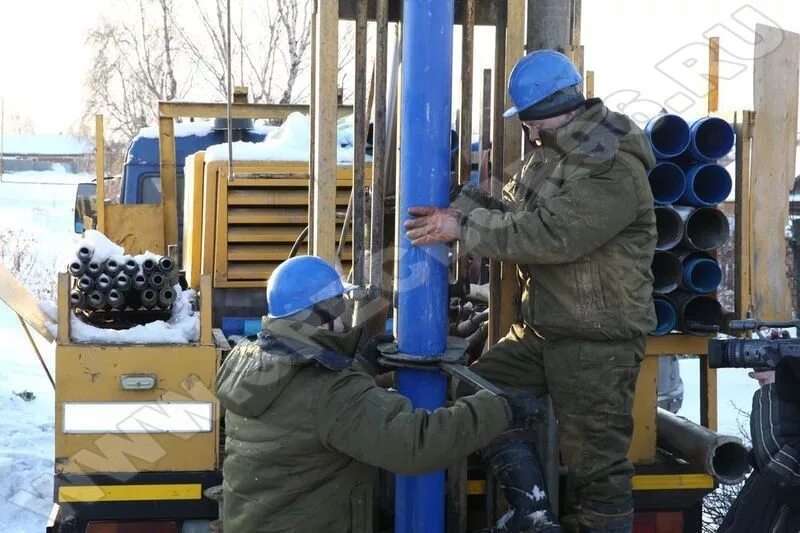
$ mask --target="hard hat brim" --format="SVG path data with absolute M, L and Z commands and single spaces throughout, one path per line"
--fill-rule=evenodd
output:
M 509 118 L 513 116 L 515 116 L 519 113 L 519 109 L 515 106 L 512 106 L 505 111 L 502 116 L 505 118 Z
M 358 285 L 352 284 L 345 281 L 342 281 L 343 289 L 344 289 L 343 294 L 349 293 L 358 288 Z

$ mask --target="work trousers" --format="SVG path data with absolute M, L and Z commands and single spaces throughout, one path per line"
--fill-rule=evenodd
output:
M 633 467 L 626 457 L 630 445 L 633 427 L 632 410 L 636 381 L 645 346 L 645 337 L 620 341 L 601 341 L 574 339 L 545 341 L 526 326 L 514 325 L 507 335 L 470 367 L 473 371 L 500 387 L 526 390 L 538 396 L 550 394 L 558 423 L 561 458 L 568 468 L 571 483 L 582 514 L 590 509 L 617 508 L 632 503 L 631 482 Z

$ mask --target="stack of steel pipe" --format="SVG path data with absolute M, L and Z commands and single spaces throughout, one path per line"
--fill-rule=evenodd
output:
M 658 162 L 648 175 L 654 199 L 657 231 L 657 244 L 652 266 L 657 324 L 652 335 L 664 335 L 674 330 L 689 332 L 711 332 L 720 326 L 723 314 L 721 306 L 713 295 L 721 281 L 722 273 L 712 253 L 727 241 L 730 229 L 727 216 L 716 206 L 727 198 L 732 188 L 732 177 L 717 161 L 729 153 L 734 143 L 734 132 L 729 123 L 717 117 L 704 117 L 689 123 L 677 115 L 661 114 L 650 119 L 644 128 Z
M 84 243 L 77 248 L 75 259 L 69 263 L 68 269 L 74 281 L 70 296 L 71 307 L 75 309 L 92 310 L 113 310 L 117 311 L 146 309 L 169 310 L 176 299 L 177 294 L 174 287 L 177 282 L 177 272 L 175 263 L 170 257 L 150 255 L 143 257 L 140 262 L 130 256 L 112 256 L 100 261 L 91 246 Z

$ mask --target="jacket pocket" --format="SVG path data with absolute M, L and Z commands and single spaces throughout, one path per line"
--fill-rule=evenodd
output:
M 350 497 L 351 533 L 372 533 L 372 485 L 363 483 L 355 486 L 351 491 Z
M 575 279 L 575 290 L 576 298 L 574 303 L 576 318 L 589 325 L 600 328 L 601 316 L 601 311 L 604 311 L 606 306 L 599 266 L 587 259 L 585 259 L 573 264 Z

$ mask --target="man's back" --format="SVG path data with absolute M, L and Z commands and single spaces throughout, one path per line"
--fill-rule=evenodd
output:
M 510 410 L 505 400 L 484 392 L 459 400 L 451 407 L 434 411 L 414 410 L 406 397 L 377 387 L 372 377 L 350 366 L 358 332 L 336 334 L 319 329 L 305 342 L 269 334 L 270 328 L 291 335 L 292 321 L 270 318 L 256 342 L 243 341 L 228 355 L 216 379 L 216 393 L 226 410 L 226 456 L 223 469 L 224 483 L 225 529 L 239 533 L 296 531 L 371 532 L 372 489 L 376 466 L 409 476 L 439 470 L 482 447 L 504 430 L 510 421 Z
M 257 343 L 239 345 L 226 362 L 227 372 L 218 383 L 218 393 L 226 409 L 226 459 L 224 465 L 225 507 L 225 527 L 232 531 L 365 531 L 370 519 L 368 515 L 374 469 L 334 450 L 325 447 L 318 435 L 317 407 L 321 390 L 339 377 L 337 373 L 316 365 L 289 365 L 262 352 Z M 247 399 L 232 389 L 244 376 L 256 372 L 262 374 L 257 392 Z M 359 510 L 362 516 L 354 516 L 350 519 L 352 510 Z

